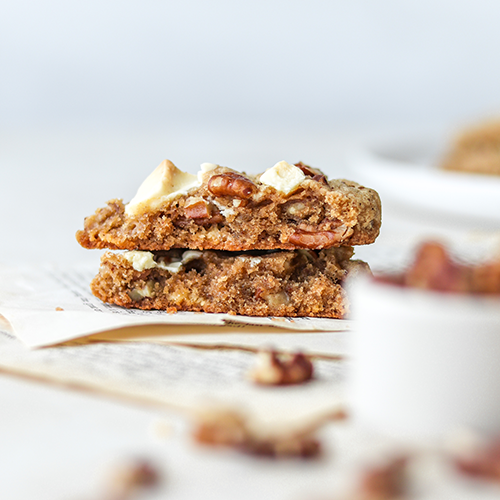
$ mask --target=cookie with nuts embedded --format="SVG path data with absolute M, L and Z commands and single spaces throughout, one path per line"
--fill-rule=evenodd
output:
M 321 250 L 231 252 L 208 250 L 201 251 L 172 249 L 158 252 L 132 251 L 116 254 L 108 251 L 103 255 L 99 272 L 91 284 L 92 292 L 103 301 L 129 308 L 195 311 L 218 313 L 232 313 L 255 316 L 304 316 L 342 318 L 348 314 L 349 304 L 343 285 L 345 279 L 353 273 L 370 271 L 365 263 L 351 259 L 353 252 L 351 246 Z M 298 367 L 293 364 L 289 368 L 283 383 L 291 383 Z
M 381 206 L 377 193 L 354 182 L 343 180 L 330 180 L 320 171 L 301 163 L 292 165 L 282 161 L 258 175 L 249 175 L 213 164 L 203 164 L 197 176 L 181 171 L 166 159 L 141 185 L 135 197 L 127 205 L 118 199 L 110 201 L 106 207 L 97 210 L 95 214 L 86 218 L 83 230 L 77 232 L 77 241 L 86 248 L 99 248 L 158 251 L 172 248 L 225 250 L 232 251 L 283 249 L 319 249 L 372 243 L 378 235 L 381 223 Z

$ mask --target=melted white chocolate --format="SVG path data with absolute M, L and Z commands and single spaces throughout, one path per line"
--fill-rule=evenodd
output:
M 289 194 L 296 190 L 304 180 L 306 177 L 301 169 L 284 161 L 280 161 L 263 173 L 260 178 L 260 182 L 273 188 L 285 194 Z
M 126 205 L 125 210 L 126 215 L 131 216 L 136 216 L 157 209 L 163 204 L 177 197 L 187 193 L 190 189 L 200 186 L 201 183 L 197 176 L 181 171 L 170 160 L 164 160 L 142 183 L 133 199 Z

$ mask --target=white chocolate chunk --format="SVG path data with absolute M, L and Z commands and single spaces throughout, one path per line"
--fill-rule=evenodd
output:
M 280 161 L 271 168 L 267 169 L 260 177 L 260 182 L 264 184 L 272 187 L 285 194 L 289 194 L 296 190 L 306 177 L 301 169 L 284 161 Z
M 194 250 L 187 250 L 181 255 L 181 260 L 177 260 L 166 263 L 160 261 L 157 265 L 159 268 L 167 270 L 173 274 L 178 273 L 182 266 L 191 261 L 201 257 L 202 252 Z
M 163 204 L 183 194 L 185 194 L 192 188 L 202 185 L 197 176 L 179 170 L 173 163 L 168 160 L 164 160 L 142 183 L 133 199 L 125 206 L 125 213 L 130 216 L 134 216 L 142 214 L 150 210 L 154 210 L 158 208 Z
M 193 250 L 188 250 L 182 253 L 182 263 L 185 264 L 191 261 L 199 258 L 203 255 L 201 251 Z
M 158 268 L 167 270 L 174 274 L 175 273 L 179 272 L 182 266 L 191 261 L 201 257 L 202 253 L 201 251 L 193 250 L 188 250 L 182 253 L 181 260 L 174 260 L 167 263 L 161 260 L 159 262 L 155 262 L 153 253 L 146 251 L 127 251 L 122 254 L 125 259 L 132 264 L 132 267 L 136 270 L 140 272 L 144 271 L 146 269 Z
M 199 180 L 200 184 L 207 182 L 208 180 L 211 176 L 211 172 L 220 166 L 218 164 L 208 163 L 202 163 L 200 166 L 200 170 L 197 175 Z
M 133 268 L 137 271 L 141 272 L 147 269 L 155 268 L 157 265 L 153 258 L 153 254 L 151 252 L 143 251 L 128 251 L 121 254 L 127 261 L 131 263 Z

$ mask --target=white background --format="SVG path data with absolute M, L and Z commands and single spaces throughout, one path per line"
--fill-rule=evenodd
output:
M 328 0 L 176 1 L 88 0 L 84 2 L 61 0 L 3 0 L 0 9 L 0 124 L 4 126 L 33 124 L 66 126 L 88 124 L 164 125 L 177 120 L 202 123 L 251 121 L 255 123 L 305 121 L 311 126 L 320 123 L 352 128 L 435 122 L 449 124 L 500 111 L 500 67 L 498 63 L 500 6 L 495 0 L 426 0 L 412 1 L 384 0 Z

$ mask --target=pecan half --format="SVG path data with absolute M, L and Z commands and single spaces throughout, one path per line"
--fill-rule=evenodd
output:
M 314 249 L 327 248 L 334 246 L 342 241 L 344 236 L 346 233 L 346 228 L 342 226 L 336 231 L 326 231 L 310 232 L 297 229 L 294 233 L 289 236 L 288 241 L 292 244 L 302 248 Z
M 255 184 L 249 179 L 239 174 L 229 172 L 223 174 L 215 175 L 211 177 L 208 183 L 208 189 L 214 196 L 228 196 L 246 199 L 250 198 L 257 189 Z

